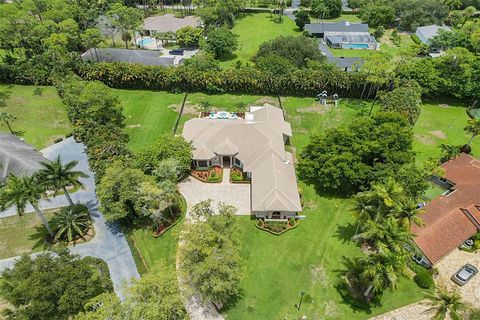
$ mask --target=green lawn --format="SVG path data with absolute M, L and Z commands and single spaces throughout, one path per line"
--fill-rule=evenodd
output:
M 430 201 L 438 197 L 443 194 L 446 190 L 447 189 L 443 188 L 436 184 L 432 182 L 429 186 L 429 187 L 421 198 L 425 201 Z
M 47 248 L 47 245 L 44 240 L 48 233 L 34 213 L 29 213 L 22 216 L 14 216 L 0 219 L 0 259 L 16 256 L 24 253 L 41 251 Z M 45 212 L 48 219 L 52 218 L 55 212 Z
M 62 137 L 71 132 L 71 125 L 67 117 L 65 108 L 54 87 L 42 87 L 11 85 L 0 85 L 0 93 L 4 94 L 8 97 L 5 102 L 6 107 L 0 107 L 0 112 L 7 112 L 16 116 L 17 120 L 12 123 L 13 130 L 23 132 L 23 138 L 29 143 L 40 149 L 52 144 L 56 138 Z M 5 125 L 0 124 L 0 131 L 9 131 Z
M 256 53 L 260 45 L 264 42 L 280 36 L 299 35 L 301 34 L 293 21 L 285 16 L 281 22 L 276 22 L 266 13 L 257 13 L 253 14 L 247 14 L 245 17 L 239 18 L 231 31 L 238 36 L 239 49 L 233 53 L 233 55 L 225 59 L 221 62 L 222 66 L 228 66 L 232 65 L 238 60 L 244 62 L 248 62 Z
M 423 105 L 420 116 L 414 128 L 415 139 L 414 142 L 414 149 L 417 155 L 417 160 L 420 164 L 430 157 L 438 158 L 440 154 L 439 145 L 444 144 L 462 145 L 468 142 L 470 135 L 466 134 L 463 129 L 466 125 L 469 118 L 466 113 L 466 108 L 462 103 L 448 101 L 444 103 L 426 101 Z M 480 155 L 480 137 L 476 137 L 472 144 L 472 154 L 478 158 Z

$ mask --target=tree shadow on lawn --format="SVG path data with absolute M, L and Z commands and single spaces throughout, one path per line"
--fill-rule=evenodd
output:
M 52 246 L 49 242 L 49 238 L 48 232 L 45 227 L 45 226 L 41 225 L 35 227 L 35 233 L 31 234 L 28 238 L 30 241 L 34 241 L 34 243 L 32 247 L 31 246 L 32 251 L 35 251 L 36 249 L 40 249 L 44 250 Z
M 222 62 L 226 62 L 230 61 L 235 60 L 238 58 L 238 55 L 234 53 L 228 53 L 228 54 L 219 58 L 218 61 Z
M 359 242 L 353 240 L 357 227 L 354 223 L 350 223 L 347 225 L 337 225 L 337 229 L 334 236 L 340 241 L 344 244 L 350 242 L 354 242 L 357 247 L 361 247 L 360 246 Z

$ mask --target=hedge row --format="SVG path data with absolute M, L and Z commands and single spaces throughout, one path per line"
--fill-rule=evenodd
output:
M 330 93 L 336 93 L 343 97 L 358 97 L 362 92 L 366 79 L 364 74 L 355 72 L 345 72 L 336 68 L 323 70 L 311 69 L 298 70 L 288 75 L 274 77 L 252 67 L 244 67 L 236 69 L 227 69 L 220 71 L 199 71 L 188 68 L 169 68 L 121 63 L 96 63 L 96 64 L 83 64 L 78 71 L 79 75 L 86 80 L 99 80 L 111 87 L 117 88 L 163 90 L 178 92 L 239 93 L 266 95 L 280 95 L 313 96 L 324 90 Z

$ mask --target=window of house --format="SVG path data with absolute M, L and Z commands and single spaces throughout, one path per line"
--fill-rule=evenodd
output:
M 239 159 L 235 159 L 235 164 L 240 167 L 242 166 L 241 161 Z
M 198 166 L 201 167 L 208 167 L 208 162 L 210 161 L 201 160 L 199 161 L 197 161 Z

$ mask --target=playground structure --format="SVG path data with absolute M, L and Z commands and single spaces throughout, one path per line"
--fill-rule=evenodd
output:
M 329 99 L 330 101 L 330 102 L 334 104 L 335 107 L 338 107 L 339 97 L 336 93 L 330 96 L 329 97 L 327 91 L 323 91 L 323 92 L 316 95 L 317 101 L 318 101 L 324 106 L 326 106 L 328 102 Z

